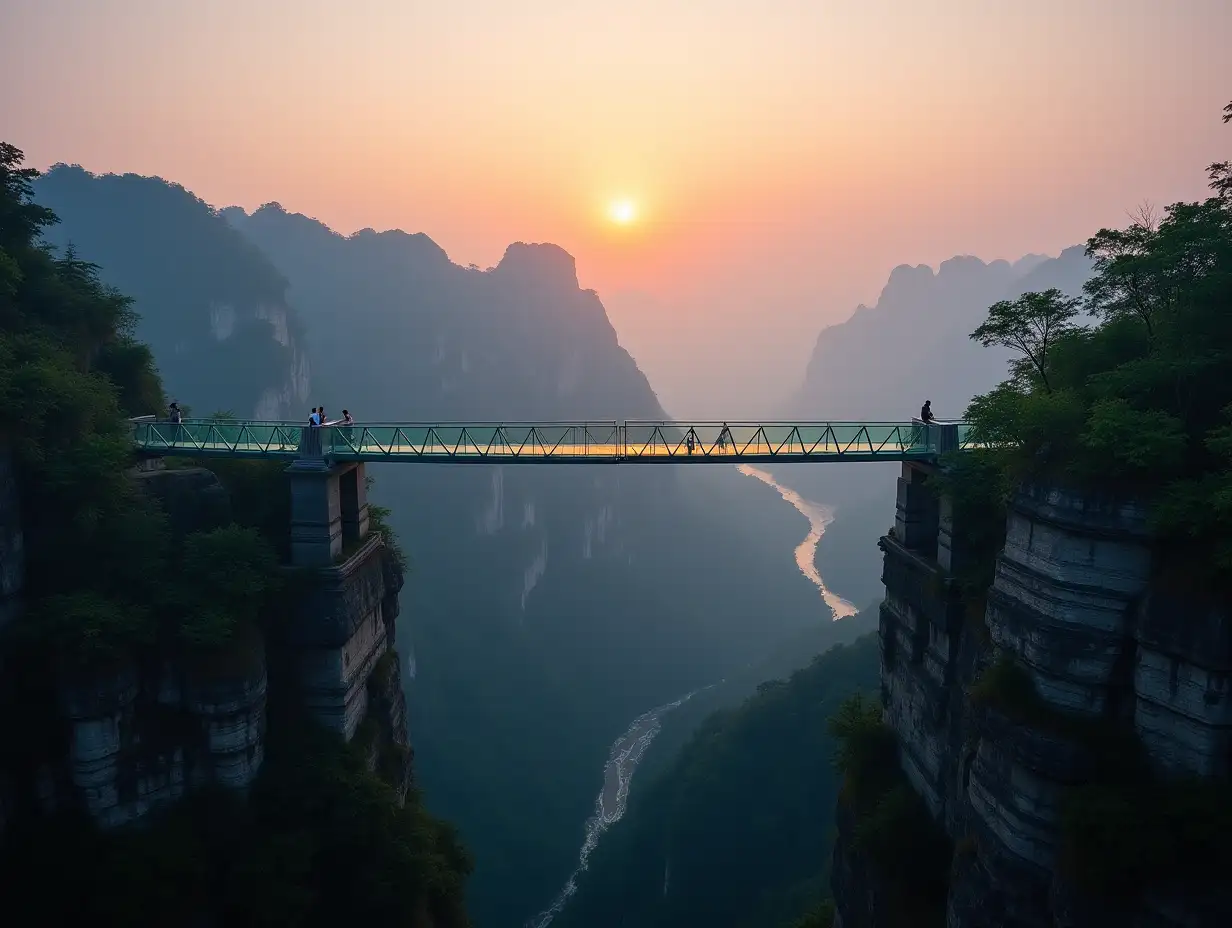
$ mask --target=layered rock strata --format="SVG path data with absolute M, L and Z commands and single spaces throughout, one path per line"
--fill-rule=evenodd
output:
M 1013 499 L 984 614 L 970 615 L 956 592 L 952 574 L 966 553 L 951 505 L 926 489 L 932 475 L 926 466 L 908 464 L 900 481 L 895 529 L 881 541 L 886 596 L 881 611 L 883 717 L 897 736 L 902 773 L 955 844 L 946 909 L 931 920 L 955 928 L 1085 928 L 1113 924 L 1190 927 L 1230 923 L 1226 897 L 1157 887 L 1110 902 L 1082 892 L 1064 863 L 1063 811 L 1070 788 L 1091 781 L 1099 757 L 1097 745 L 1111 731 L 1133 732 L 1158 776 L 1228 777 L 1232 763 L 1232 620 L 1198 594 L 1165 593 L 1152 585 L 1147 513 L 1140 507 L 1084 497 L 1045 487 L 1024 487 Z M 832 885 L 843 928 L 878 928 L 896 923 L 884 915 L 884 876 L 856 849 L 855 827 L 840 813 Z M 1020 710 L 1012 712 L 982 694 L 1003 664 L 1026 681 Z
M 79 805 L 103 828 L 128 824 L 204 785 L 244 792 L 254 782 L 264 759 L 267 718 L 267 646 L 297 671 L 298 697 L 317 719 L 349 740 L 366 719 L 375 732 L 370 762 L 403 799 L 410 785 L 411 757 L 398 656 L 392 650 L 403 572 L 380 535 L 369 534 L 363 470 L 351 467 L 340 482 L 337 471 L 318 471 L 310 495 L 316 509 L 298 509 L 299 537 L 324 536 L 324 546 L 310 541 L 300 548 L 319 561 L 293 575 L 302 586 L 286 631 L 268 644 L 259 628 L 244 627 L 226 648 L 188 652 L 168 645 L 146 659 L 127 656 L 87 671 L 70 665 L 60 668 L 56 691 L 66 726 L 66 762 L 44 767 L 37 775 L 38 802 L 46 812 Z M 204 468 L 140 468 L 132 474 L 139 487 L 167 513 L 175 537 L 231 523 L 230 499 L 215 474 Z M 14 612 L 21 581 L 21 539 L 15 483 L 0 456 L 0 607 Z M 0 828 L 8 799 L 7 785 L 0 781 Z

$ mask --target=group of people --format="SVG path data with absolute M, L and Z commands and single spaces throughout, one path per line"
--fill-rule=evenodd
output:
M 324 406 L 320 407 L 313 407 L 308 423 L 310 427 L 318 427 L 335 425 L 348 427 L 354 425 L 354 420 L 348 410 L 344 409 L 340 420 L 336 420 L 332 422 L 328 420 Z
M 731 433 L 729 427 L 724 422 L 717 439 L 717 446 L 720 452 L 725 451 L 728 443 L 731 439 Z M 693 454 L 696 447 L 700 444 L 700 440 L 696 434 L 694 429 L 690 428 L 686 434 L 686 446 L 688 454 Z

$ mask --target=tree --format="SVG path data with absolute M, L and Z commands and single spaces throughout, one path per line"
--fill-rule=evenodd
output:
M 1014 300 L 1001 301 L 990 307 L 986 321 L 969 336 L 986 347 L 998 345 L 1019 351 L 1025 356 L 1014 364 L 1015 377 L 1028 380 L 1031 373 L 1037 375 L 1045 391 L 1051 392 L 1048 376 L 1048 352 L 1058 338 L 1076 329 L 1072 322 L 1082 301 L 1063 295 L 1058 289 L 1053 288 L 1041 293 L 1027 293 Z
M 1126 230 L 1102 229 L 1088 241 L 1085 251 L 1086 256 L 1094 260 L 1094 275 L 1084 286 L 1092 311 L 1104 318 L 1135 317 L 1142 321 L 1150 337 L 1154 336 L 1154 321 L 1167 297 L 1169 289 L 1159 255 L 1159 220 L 1152 211 L 1143 208 Z

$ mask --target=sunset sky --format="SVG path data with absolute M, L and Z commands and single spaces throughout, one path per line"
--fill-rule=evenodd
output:
M 73 161 L 93 171 L 156 174 L 178 181 L 215 206 L 280 203 L 348 233 L 367 226 L 427 232 L 459 263 L 494 264 L 510 241 L 553 241 L 576 255 L 581 285 L 599 290 L 620 333 L 674 413 L 704 412 L 705 398 L 768 404 L 795 385 L 819 328 L 874 300 L 891 267 L 970 253 L 987 259 L 1061 250 L 1146 200 L 1162 203 L 1203 194 L 1205 164 L 1232 155 L 1232 130 L 1220 124 L 1219 110 L 1232 96 L 1232 3 L 1217 0 L 410 0 L 0 0 L 0 138 L 21 147 L 34 167 Z M 739 352 L 744 375 L 718 374 L 712 360 Z M 629 202 L 632 221 L 613 222 L 612 203 Z

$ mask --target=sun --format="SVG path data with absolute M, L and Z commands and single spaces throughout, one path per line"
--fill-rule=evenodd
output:
M 624 225 L 630 224 L 636 219 L 637 213 L 636 206 L 631 200 L 625 199 L 621 199 L 611 203 L 608 210 L 611 220 L 619 224 Z

